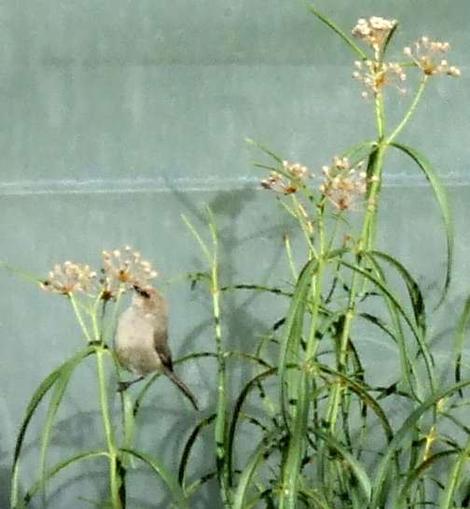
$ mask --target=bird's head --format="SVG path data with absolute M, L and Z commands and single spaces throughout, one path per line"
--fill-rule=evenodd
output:
M 142 287 L 135 285 L 133 286 L 134 292 L 132 302 L 134 306 L 147 312 L 159 311 L 164 304 L 163 298 L 159 292 L 154 288 L 149 286 Z

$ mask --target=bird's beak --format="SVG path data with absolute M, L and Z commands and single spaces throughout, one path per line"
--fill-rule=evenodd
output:
M 133 286 L 133 287 L 136 292 L 143 297 L 149 299 L 150 297 L 150 293 L 147 291 L 136 285 Z

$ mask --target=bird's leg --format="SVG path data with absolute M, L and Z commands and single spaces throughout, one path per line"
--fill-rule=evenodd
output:
M 129 381 L 122 381 L 118 382 L 118 387 L 117 392 L 122 392 L 126 390 L 132 385 L 143 380 L 145 376 L 141 376 L 136 379 Z

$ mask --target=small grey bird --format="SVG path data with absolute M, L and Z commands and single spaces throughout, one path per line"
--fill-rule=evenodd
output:
M 126 390 L 130 385 L 143 379 L 146 375 L 156 372 L 164 373 L 182 392 L 190 401 L 197 411 L 198 405 L 196 398 L 185 384 L 174 374 L 171 352 L 168 345 L 168 308 L 167 303 L 163 296 L 154 288 L 142 288 L 134 286 L 135 292 L 133 296 L 132 303 L 121 315 L 118 321 L 115 339 L 115 348 L 118 359 L 122 366 L 140 378 L 127 382 L 121 382 L 118 391 Z

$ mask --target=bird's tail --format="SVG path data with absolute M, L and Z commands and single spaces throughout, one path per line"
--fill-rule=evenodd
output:
M 188 399 L 196 410 L 199 410 L 197 398 L 194 395 L 182 380 L 178 378 L 178 377 L 171 369 L 165 368 L 165 374 L 181 391 Z

